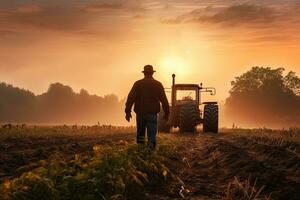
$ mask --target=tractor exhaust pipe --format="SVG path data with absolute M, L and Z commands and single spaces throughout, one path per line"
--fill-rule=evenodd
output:
M 174 112 L 175 106 L 175 94 L 176 96 L 175 91 L 176 93 L 175 88 L 175 74 L 172 74 L 172 85 L 171 100 L 172 109 Z
M 172 86 L 176 85 L 175 84 L 175 74 L 172 74 Z

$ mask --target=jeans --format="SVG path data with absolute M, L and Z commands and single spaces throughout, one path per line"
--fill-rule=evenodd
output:
M 154 147 L 155 147 L 156 143 L 157 125 L 157 115 L 155 114 L 137 114 L 136 118 L 137 124 L 137 143 L 144 143 L 145 141 L 145 134 L 147 128 L 147 130 L 148 144 Z

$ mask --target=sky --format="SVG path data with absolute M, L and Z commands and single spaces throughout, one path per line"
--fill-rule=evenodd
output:
M 126 97 L 134 81 L 142 78 L 143 65 L 152 64 L 156 71 L 155 78 L 161 81 L 165 87 L 169 87 L 171 83 L 171 74 L 176 72 L 177 82 L 186 83 L 203 83 L 203 85 L 216 87 L 217 93 L 216 100 L 222 101 L 227 97 L 231 81 L 237 76 L 248 70 L 253 66 L 283 67 L 296 72 L 300 76 L 300 0 L 247 0 L 229 0 L 225 1 L 215 0 L 112 0 L 0 0 L 0 80 L 32 91 L 37 94 L 45 92 L 51 83 L 60 82 L 70 86 L 77 92 L 83 87 L 92 94 L 96 94 L 101 96 L 113 93 L 122 98 Z

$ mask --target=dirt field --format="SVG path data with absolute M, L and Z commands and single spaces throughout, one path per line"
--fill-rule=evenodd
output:
M 171 136 L 163 133 L 166 137 L 159 138 L 159 144 L 169 137 L 175 138 L 177 146 L 173 153 L 168 158 L 167 167 L 181 181 L 171 181 L 156 193 L 149 192 L 148 199 L 179 199 L 183 198 L 190 199 L 290 199 L 294 200 L 300 199 L 300 143 L 298 131 L 246 130 L 226 130 L 218 135 L 190 134 L 181 135 L 177 133 Z M 18 176 L 37 167 L 38 160 L 45 160 L 58 153 L 71 160 L 77 154 L 83 154 L 88 155 L 92 154 L 95 144 L 111 146 L 134 142 L 135 136 L 132 130 L 128 131 L 124 130 L 117 133 L 111 133 L 95 131 L 91 133 L 85 134 L 73 130 L 66 134 L 40 135 L 30 134 L 25 137 L 3 137 L 0 142 L 0 175 L 2 181 Z
M 242 134 L 224 133 L 217 136 L 212 135 L 188 136 L 181 137 L 184 143 L 178 150 L 179 156 L 174 156 L 173 168 L 185 184 L 185 186 L 190 192 L 184 195 L 190 199 L 219 199 L 224 198 L 224 194 L 230 185 L 234 187 L 238 179 L 239 183 L 250 180 L 250 184 L 256 183 L 257 190 L 262 188 L 262 194 L 271 195 L 272 199 L 300 199 L 300 153 L 299 155 L 300 146 L 298 142 L 282 140 L 269 136 Z M 177 197 L 176 188 L 172 196 Z M 244 190 L 247 188 L 240 188 Z
M 0 181 L 8 177 L 14 177 L 19 175 L 36 167 L 36 162 L 40 160 L 45 160 L 55 154 L 59 154 L 72 160 L 75 154 L 89 154 L 93 152 L 93 145 L 113 145 L 120 141 L 124 140 L 129 142 L 134 140 L 135 138 L 133 131 L 131 128 L 124 130 L 113 132 L 106 129 L 98 128 L 92 128 L 89 130 L 84 130 L 68 128 L 40 128 L 35 131 L 31 129 L 19 130 L 0 130 L 7 134 L 4 136 L 0 137 Z M 22 137 L 23 131 L 25 136 Z M 17 132 L 22 132 L 21 135 Z

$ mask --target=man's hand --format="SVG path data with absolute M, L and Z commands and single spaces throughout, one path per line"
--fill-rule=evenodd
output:
M 130 122 L 130 120 L 132 117 L 131 113 L 126 113 L 126 116 L 125 117 L 128 122 Z
M 164 118 L 166 122 L 167 121 L 169 120 L 169 114 L 164 114 Z

